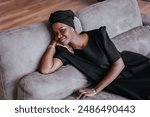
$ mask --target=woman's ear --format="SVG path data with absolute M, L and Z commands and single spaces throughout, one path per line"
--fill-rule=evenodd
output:
M 75 29 L 71 27 L 71 29 L 74 33 Z

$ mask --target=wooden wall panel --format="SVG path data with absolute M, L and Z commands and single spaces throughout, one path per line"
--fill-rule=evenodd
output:
M 0 0 L 0 31 L 8 30 L 9 29 L 21 27 L 29 24 L 36 23 L 47 20 L 51 12 L 61 9 L 70 9 L 74 11 L 75 12 L 81 9 L 82 8 L 95 3 L 99 1 L 95 0 Z M 146 14 L 150 14 L 150 2 L 146 2 L 142 0 L 138 0 L 138 1 L 141 11 L 142 12 Z

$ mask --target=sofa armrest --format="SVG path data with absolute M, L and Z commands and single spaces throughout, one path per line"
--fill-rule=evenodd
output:
M 38 100 L 45 99 L 63 99 L 67 97 L 73 93 L 73 92 L 78 90 L 78 89 L 86 87 L 90 85 L 86 79 L 86 77 L 80 72 L 75 68 L 71 66 L 67 65 L 68 66 L 64 66 L 52 74 L 48 74 L 46 75 L 35 72 L 28 74 L 20 79 L 19 83 L 18 84 L 18 94 L 17 99 L 24 100 L 31 100 L 40 99 Z
M 150 14 L 148 15 L 149 14 L 145 14 L 141 13 L 143 24 L 144 25 L 150 25 Z

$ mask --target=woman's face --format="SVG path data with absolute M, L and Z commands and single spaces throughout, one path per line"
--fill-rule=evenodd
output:
M 63 45 L 68 45 L 70 42 L 72 38 L 71 39 L 72 35 L 72 30 L 73 28 L 65 24 L 61 23 L 55 23 L 53 24 L 52 25 L 52 29 L 54 33 L 55 37 L 55 40 L 59 43 Z

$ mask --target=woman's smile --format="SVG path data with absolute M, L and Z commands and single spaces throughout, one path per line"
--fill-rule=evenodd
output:
M 59 39 L 59 43 L 63 44 L 64 45 L 68 43 L 68 38 L 66 37 L 62 37 L 64 38 Z
M 63 38 L 59 41 L 63 42 L 66 41 L 66 38 Z

